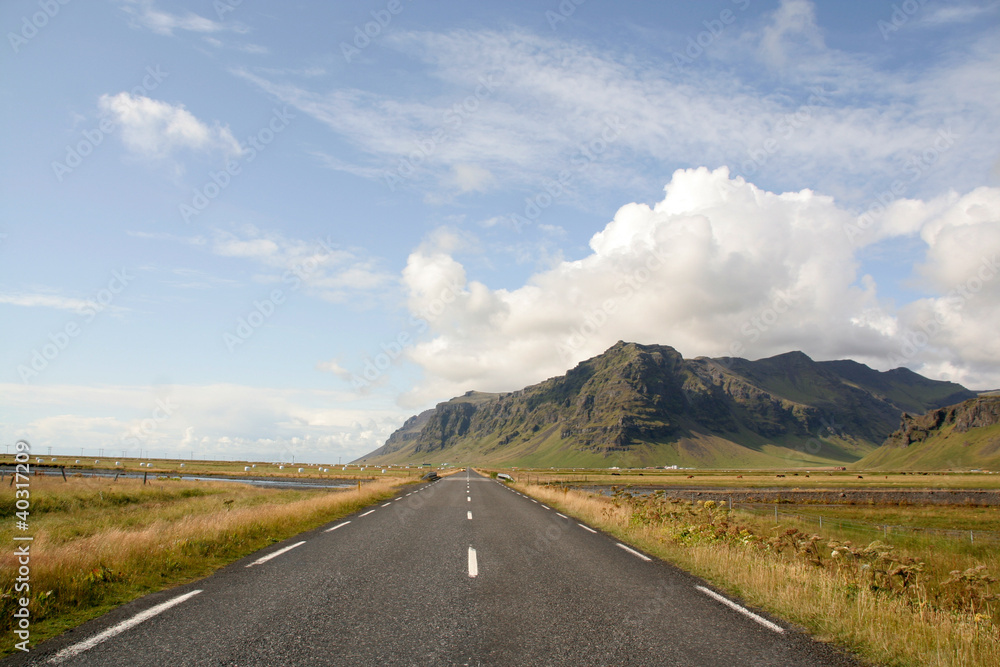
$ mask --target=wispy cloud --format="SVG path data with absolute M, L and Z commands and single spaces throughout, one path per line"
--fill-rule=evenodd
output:
M 199 235 L 193 236 L 180 236 L 164 232 L 147 232 L 131 230 L 126 230 L 126 235 L 135 238 L 151 240 L 161 240 L 177 242 L 198 246 L 204 245 L 208 242 L 204 237 Z
M 241 281 L 220 277 L 202 270 L 183 268 L 176 268 L 169 271 L 174 278 L 162 281 L 173 288 L 199 290 L 212 289 L 220 287 L 233 287 L 241 285 Z
M 246 30 L 242 26 L 214 21 L 189 11 L 179 14 L 173 14 L 156 8 L 153 0 L 120 0 L 119 5 L 124 12 L 128 15 L 135 26 L 144 28 L 161 35 L 170 36 L 177 30 L 199 33 L 215 33 L 227 31 L 234 31 L 241 32 Z
M 126 148 L 135 155 L 148 159 L 162 159 L 181 149 L 200 151 L 217 151 L 227 156 L 238 156 L 244 151 L 229 129 L 216 122 L 211 126 L 199 120 L 181 104 L 176 105 L 127 92 L 122 92 L 115 95 L 102 95 L 99 100 L 99 109 L 121 127 L 121 137 Z
M 108 310 L 120 312 L 128 309 L 118 306 L 106 306 L 92 300 L 46 293 L 8 293 L 0 295 L 0 303 L 31 308 L 45 308 L 70 311 L 77 313 L 89 309 L 98 310 Z
M 360 293 L 370 295 L 374 291 L 395 283 L 396 278 L 380 267 L 380 261 L 363 250 L 340 245 L 330 237 L 309 240 L 290 238 L 278 233 L 263 231 L 251 225 L 246 225 L 234 231 L 214 230 L 211 251 L 216 255 L 254 261 L 262 269 L 257 278 L 263 282 L 283 282 L 304 287 L 306 291 L 331 302 L 342 302 Z
M 327 167 L 381 180 L 407 162 L 415 166 L 403 183 L 438 193 L 436 201 L 448 201 L 448 192 L 481 190 L 487 184 L 531 190 L 569 168 L 574 176 L 566 200 L 613 188 L 655 187 L 650 164 L 667 173 L 678 167 L 729 165 L 733 171 L 784 189 L 808 187 L 862 201 L 904 169 L 907 160 L 922 153 L 944 127 L 962 137 L 956 149 L 938 157 L 934 168 L 947 171 L 954 187 L 974 182 L 996 160 L 992 146 L 1000 141 L 1000 105 L 996 105 L 1000 44 L 987 40 L 965 44 L 961 59 L 944 60 L 917 73 L 882 70 L 873 59 L 829 48 L 816 24 L 814 5 L 806 0 L 787 0 L 757 23 L 733 26 L 713 57 L 683 72 L 670 61 L 662 62 L 555 36 L 516 30 L 465 30 L 443 33 L 394 31 L 381 43 L 410 57 L 413 73 L 441 91 L 432 96 L 323 85 L 276 74 L 235 70 L 236 74 L 277 99 L 315 118 L 356 149 L 326 160 Z M 605 134 L 609 123 L 620 123 L 622 131 L 609 142 Z M 772 75 L 786 80 L 781 94 L 774 94 Z M 777 68 L 762 79 L 761 63 Z
M 94 304 L 89 300 L 50 294 L 24 293 L 17 294 L 0 294 L 0 303 L 28 307 L 37 307 L 78 312 Z
M 937 26 L 971 22 L 985 15 L 996 13 L 1000 7 L 1000 3 L 994 2 L 986 2 L 984 3 L 959 3 L 943 5 L 934 7 L 925 15 L 921 18 L 920 23 L 929 26 Z

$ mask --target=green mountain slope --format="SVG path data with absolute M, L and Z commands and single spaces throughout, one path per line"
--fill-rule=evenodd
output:
M 410 419 L 382 447 L 361 459 L 371 463 L 420 462 L 470 462 L 530 466 L 621 466 L 670 465 L 706 467 L 752 467 L 841 465 L 856 461 L 876 448 L 895 427 L 905 407 L 936 408 L 955 395 L 964 398 L 975 395 L 957 384 L 931 381 L 914 374 L 880 373 L 854 362 L 815 362 L 798 351 L 754 362 L 736 358 L 686 360 L 675 350 L 667 346 L 619 342 L 601 355 L 580 363 L 565 374 L 508 394 L 471 392 Z
M 882 446 L 855 464 L 856 468 L 933 470 L 978 468 L 995 470 L 1000 469 L 1000 396 L 982 396 L 962 403 L 931 411 L 919 416 L 903 414 L 899 429 L 891 434 Z

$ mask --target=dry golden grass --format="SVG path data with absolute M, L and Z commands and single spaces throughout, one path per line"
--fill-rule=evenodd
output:
M 815 637 L 849 648 L 864 659 L 882 665 L 977 666 L 1000 665 L 1000 630 L 987 616 L 932 608 L 864 587 L 848 585 L 843 578 L 830 569 L 819 568 L 803 560 L 768 553 L 760 549 L 724 541 L 684 544 L 671 539 L 663 527 L 634 524 L 630 508 L 615 505 L 610 498 L 534 485 L 523 485 L 521 490 L 646 551 L 694 573 L 750 603 L 806 628 Z
M 91 478 L 71 478 L 68 483 L 54 477 L 31 478 L 31 582 L 32 643 L 51 636 L 138 596 L 192 580 L 277 541 L 318 526 L 390 496 L 403 480 L 395 478 L 380 479 L 356 489 L 340 491 L 295 491 L 264 489 L 229 483 L 204 483 L 161 481 L 143 487 L 141 480 L 98 480 Z M 14 601 L 13 588 L 18 565 L 12 548 L 0 554 L 0 632 L 9 633 Z M 2 488 L 0 496 L 4 516 L 13 504 L 13 489 Z M 12 544 L 13 520 L 0 527 L 0 540 Z

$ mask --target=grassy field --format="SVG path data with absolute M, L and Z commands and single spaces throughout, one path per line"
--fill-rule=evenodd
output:
M 520 481 L 545 483 L 562 482 L 577 485 L 599 485 L 686 486 L 732 488 L 869 489 L 1000 489 L 1000 474 L 991 473 L 921 472 L 887 472 L 815 470 L 773 471 L 618 470 L 596 469 L 584 470 L 562 469 L 524 469 L 490 468 L 511 475 Z
M 669 502 L 662 494 L 631 497 L 627 492 L 611 498 L 557 486 L 519 483 L 521 490 L 618 538 L 703 577 L 745 601 L 804 627 L 820 640 L 834 642 L 879 665 L 1000 665 L 1000 590 L 992 576 L 1000 572 L 1000 549 L 928 536 L 910 542 L 893 536 L 877 540 L 829 525 L 820 530 L 811 522 L 782 517 L 777 526 L 769 516 L 728 510 L 711 501 L 702 503 Z M 992 509 L 958 507 L 926 508 L 922 518 L 928 521 L 951 519 L 982 527 L 992 522 Z M 875 518 L 862 512 L 879 508 L 848 508 L 844 516 Z
M 30 476 L 29 526 L 31 535 L 30 580 L 31 644 L 65 631 L 139 596 L 201 578 L 218 568 L 262 548 L 392 496 L 396 488 L 417 478 L 413 475 L 378 478 L 351 490 L 277 490 L 223 482 L 192 482 L 164 479 L 143 485 L 142 480 L 71 477 L 65 482 L 60 475 Z M 0 553 L 0 635 L 10 638 L 16 599 L 14 588 L 18 563 L 14 554 L 15 512 L 15 487 L 0 484 L 0 543 L 11 546 Z M 0 644 L 0 656 L 13 651 L 13 641 Z
M 417 478 L 432 468 L 416 466 L 371 466 L 323 464 L 192 460 L 145 458 L 54 456 L 33 455 L 30 461 L 32 468 L 45 472 L 58 472 L 61 467 L 67 467 L 67 474 L 72 474 L 72 470 L 115 469 L 133 473 L 166 474 L 274 477 L 298 477 L 320 479 L 345 478 L 356 478 L 371 479 L 388 475 L 395 477 Z M 14 465 L 14 454 L 0 454 L 0 465 Z
M 826 505 L 818 507 L 803 505 L 794 507 L 793 511 L 807 517 L 823 517 L 834 521 L 855 522 L 873 525 L 903 526 L 912 529 L 950 530 L 961 531 L 1000 531 L 1000 506 L 978 507 L 956 506 L 909 506 L 905 507 L 876 505 L 862 506 L 853 505 L 847 506 Z

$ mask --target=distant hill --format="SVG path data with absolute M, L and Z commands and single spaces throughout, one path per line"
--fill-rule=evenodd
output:
M 888 437 L 882 446 L 855 464 L 856 468 L 934 470 L 980 468 L 1000 471 L 1000 396 L 992 393 L 920 415 L 903 414 L 899 428 Z
M 565 374 L 515 392 L 499 394 L 470 392 L 411 418 L 379 449 L 360 459 L 372 463 L 468 462 L 528 466 L 629 466 L 670 465 L 708 467 L 752 467 L 845 465 L 868 455 L 894 430 L 903 411 L 922 411 L 976 396 L 959 384 L 930 380 L 902 368 L 882 373 L 852 361 L 815 362 L 800 351 L 752 362 L 741 358 L 699 358 L 687 360 L 672 347 L 619 342 L 601 355 L 580 363 Z

